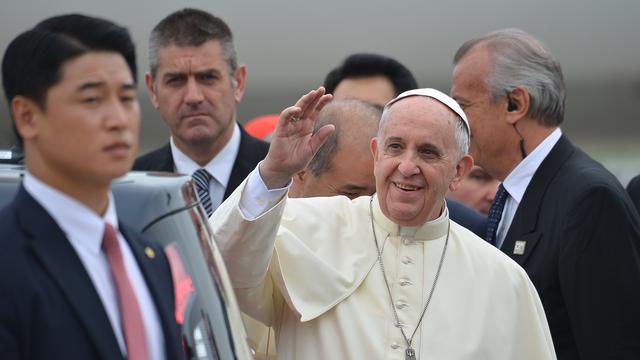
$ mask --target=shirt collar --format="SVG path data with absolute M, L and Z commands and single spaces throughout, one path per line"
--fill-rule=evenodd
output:
M 105 222 L 109 223 L 117 232 L 118 226 L 117 215 L 112 193 L 108 192 L 108 205 L 104 215 L 100 215 L 79 201 L 41 181 L 26 170 L 24 178 L 23 185 L 25 189 L 47 212 L 55 221 L 65 234 L 68 240 L 75 246 L 89 249 L 92 253 L 96 254 L 101 251 L 101 245 L 104 232 Z
M 204 168 L 221 184 L 226 188 L 233 168 L 234 163 L 240 148 L 241 135 L 238 123 L 234 123 L 234 130 L 231 138 L 218 154 L 203 167 L 200 166 L 185 154 L 176 146 L 172 136 L 170 139 L 170 144 L 176 172 L 183 174 L 190 175 L 200 168 Z
M 438 218 L 427 222 L 421 226 L 417 227 L 406 227 L 398 225 L 384 215 L 379 205 L 377 194 L 374 194 L 372 207 L 373 211 L 373 216 L 376 223 L 392 236 L 413 236 L 415 240 L 434 240 L 442 237 L 446 235 L 448 227 L 448 222 L 449 218 L 448 213 L 448 209 L 445 202 L 444 210 Z
M 531 180 L 537 169 L 547 156 L 560 138 L 562 133 L 560 128 L 557 128 L 549 135 L 527 156 L 521 161 L 503 181 L 503 185 L 511 197 L 519 203 L 520 203 Z

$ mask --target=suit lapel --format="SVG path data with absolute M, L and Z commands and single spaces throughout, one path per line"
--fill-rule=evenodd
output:
M 159 171 L 174 172 L 175 170 L 175 165 L 173 159 L 171 148 L 169 143 L 160 149 L 160 158 L 158 162 L 158 166 L 160 167 Z
M 522 266 L 524 266 L 541 238 L 543 229 L 538 229 L 538 224 L 542 209 L 542 203 L 546 192 L 559 170 L 575 150 L 575 148 L 563 134 L 559 140 L 534 174 L 528 186 L 515 214 L 511 225 L 508 231 L 501 249 L 504 252 L 512 258 Z
M 253 169 L 260 160 L 253 162 L 250 159 L 256 158 L 256 154 L 251 153 L 258 150 L 251 143 L 250 135 L 246 133 L 242 126 L 240 126 L 241 136 L 240 144 L 238 154 L 235 160 L 224 194 L 223 200 L 227 198 L 240 184 Z
M 98 353 L 109 359 L 122 358 L 122 354 L 104 307 L 94 286 L 80 259 L 60 228 L 53 219 L 21 186 L 15 199 L 18 221 L 22 229 L 30 240 L 29 245 L 46 270 L 57 285 L 75 313 L 95 346 Z

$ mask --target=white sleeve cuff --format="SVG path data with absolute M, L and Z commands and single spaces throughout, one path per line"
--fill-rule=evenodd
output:
M 281 199 L 286 195 L 291 184 L 291 180 L 284 188 L 273 189 L 269 190 L 262 179 L 259 170 L 259 164 L 249 175 L 244 191 L 242 193 L 239 205 L 240 210 L 245 219 L 250 221 L 254 220 L 278 204 Z

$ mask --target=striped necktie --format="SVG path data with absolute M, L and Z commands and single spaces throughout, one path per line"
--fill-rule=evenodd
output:
M 498 226 L 500 222 L 506 201 L 509 195 L 508 193 L 502 184 L 500 184 L 497 191 L 493 202 L 488 215 L 487 228 L 485 240 L 496 247 L 496 243 Z
M 213 214 L 213 208 L 209 190 L 210 182 L 212 175 L 205 169 L 201 168 L 194 172 L 192 176 L 194 180 L 196 187 L 197 193 L 201 203 L 206 212 L 209 217 Z

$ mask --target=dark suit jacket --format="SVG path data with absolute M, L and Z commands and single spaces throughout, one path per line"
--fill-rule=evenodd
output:
M 627 191 L 635 206 L 638 212 L 640 212 L 640 175 L 638 175 L 631 180 L 627 186 Z
M 640 359 L 640 221 L 625 191 L 616 179 L 598 163 L 573 145 L 563 135 L 535 173 L 525 193 L 506 236 L 502 250 L 520 264 L 528 273 L 539 294 L 546 313 L 558 359 Z M 524 255 L 514 255 L 515 241 L 526 241 Z
M 475 233 L 475 234 L 484 239 L 486 233 L 487 217 L 473 209 L 466 206 L 452 199 L 446 198 L 447 206 L 449 210 L 449 216 L 452 220 Z
M 256 166 L 262 160 L 266 157 L 269 148 L 269 144 L 251 136 L 240 126 L 241 136 L 239 151 L 234 163 L 228 184 L 227 184 L 223 200 L 227 198 L 240 184 Z M 175 172 L 175 166 L 171 150 L 170 143 L 149 153 L 137 158 L 133 166 L 133 170 L 144 171 L 152 171 Z
M 0 358 L 8 359 L 124 359 L 121 352 L 107 315 L 97 292 L 79 257 L 56 222 L 21 186 L 12 202 L 0 211 L 0 332 Z M 120 224 L 120 231 L 127 240 L 140 267 L 157 308 L 165 340 L 165 348 L 168 359 L 184 359 L 181 348 L 179 330 L 174 317 L 174 295 L 169 266 L 162 250 L 144 240 L 132 230 Z M 144 253 L 145 246 L 155 247 L 156 258 L 150 260 Z

